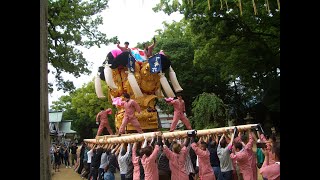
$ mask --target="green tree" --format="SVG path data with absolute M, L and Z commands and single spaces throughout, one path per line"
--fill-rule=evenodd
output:
M 64 111 L 63 115 L 63 119 L 68 119 L 73 120 L 72 124 L 72 128 L 80 135 L 81 139 L 86 138 L 91 138 L 95 136 L 94 131 L 92 131 L 98 127 L 95 123 L 96 115 L 100 110 L 101 107 L 106 108 L 112 108 L 114 113 L 116 110 L 108 100 L 109 99 L 98 99 L 95 92 L 94 81 L 89 81 L 91 82 L 85 84 L 80 88 L 76 89 L 75 91 L 66 96 L 61 96 L 58 101 L 54 101 L 51 108 L 55 110 L 62 110 Z M 108 117 L 111 127 L 115 133 L 114 115 L 112 115 Z M 103 92 L 107 92 L 107 88 L 106 84 L 103 80 L 101 83 Z
M 267 94 L 266 90 L 272 85 L 278 83 L 269 83 L 271 82 L 280 82 L 280 17 L 279 6 L 276 1 L 269 1 L 265 8 L 263 1 L 255 2 L 256 10 L 257 14 L 253 13 L 252 1 L 242 1 L 240 9 L 239 6 L 239 1 L 222 1 L 222 8 L 219 1 L 189 1 L 185 0 L 180 4 L 173 0 L 161 0 L 159 4 L 153 9 L 156 11 L 162 11 L 168 14 L 178 11 L 183 14 L 190 27 L 193 46 L 194 48 L 194 59 L 193 61 L 199 72 L 211 70 L 216 72 L 202 77 L 209 84 L 213 84 L 212 79 L 216 77 L 221 78 L 221 84 L 214 83 L 220 87 L 223 83 L 223 79 L 226 84 L 221 87 L 221 92 L 217 92 L 217 88 L 213 91 L 227 103 L 235 107 L 238 111 L 243 111 L 243 106 L 247 107 L 253 102 L 263 101 L 273 105 L 271 107 L 278 107 L 280 103 L 279 99 L 273 97 L 279 97 L 279 91 L 271 91 Z M 246 113 L 245 112 L 239 113 L 242 119 Z M 269 102 L 268 98 L 272 98 L 272 103 Z M 275 93 L 272 97 L 269 93 Z M 205 88 L 203 92 L 208 92 Z M 208 2 L 211 2 L 209 7 Z
M 180 84 L 183 89 L 183 97 L 185 101 L 187 114 L 190 114 L 192 108 L 191 104 L 199 94 L 199 92 L 209 92 L 207 93 L 215 92 L 219 97 L 224 98 L 228 92 L 228 81 L 221 79 L 219 68 L 215 66 L 202 66 L 198 64 L 194 63 L 194 57 L 195 47 L 197 46 L 197 42 L 194 42 L 194 36 L 191 31 L 190 23 L 184 19 L 179 22 L 174 22 L 170 24 L 164 22 L 164 30 L 158 30 L 157 40 L 158 39 L 157 45 L 155 48 L 155 53 L 162 49 L 166 54 L 170 56 L 172 67 L 176 73 L 177 78 Z M 168 72 L 166 72 L 167 77 L 168 79 Z
M 174 110 L 173 106 L 172 106 L 167 103 L 166 103 L 164 99 L 158 99 L 157 104 L 157 105 L 164 113 L 170 115 L 168 114 L 173 114 Z
M 55 75 L 58 90 L 71 91 L 75 89 L 73 82 L 63 79 L 60 73 L 65 72 L 71 74 L 78 78 L 83 74 L 87 74 L 91 73 L 88 67 L 88 62 L 83 56 L 83 54 L 78 47 L 82 47 L 89 48 L 95 45 L 99 47 L 102 44 L 106 45 L 117 40 L 117 37 L 115 37 L 108 39 L 106 35 L 98 30 L 99 25 L 103 23 L 100 13 L 107 8 L 108 0 L 94 0 L 90 1 L 80 0 L 49 0 L 48 5 L 48 59 L 50 64 L 54 67 L 54 71 L 50 72 Z M 49 85 L 49 91 L 53 92 L 52 81 Z
M 62 119 L 65 120 L 75 120 L 79 119 L 79 117 L 75 109 L 71 107 L 73 106 L 71 105 L 72 97 L 68 95 L 64 95 L 59 98 L 58 101 L 53 101 L 52 104 L 51 109 L 55 111 L 63 111 L 63 115 Z
M 192 103 L 193 108 L 192 110 L 193 116 L 190 120 L 192 124 L 195 129 L 203 129 L 228 126 L 227 125 L 228 115 L 227 107 L 220 98 L 213 93 L 201 93 Z

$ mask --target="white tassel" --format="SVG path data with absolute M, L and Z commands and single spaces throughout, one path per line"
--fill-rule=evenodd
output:
M 112 70 L 109 66 L 109 64 L 106 64 L 104 70 L 104 74 L 106 83 L 111 89 L 116 90 L 117 88 L 116 84 L 114 83 L 112 74 Z
M 170 66 L 169 70 L 169 74 L 170 80 L 175 92 L 177 93 L 178 92 L 184 91 L 183 90 L 180 85 L 177 79 L 176 74 L 171 66 Z
M 133 92 L 134 92 L 135 98 L 142 97 L 143 95 L 143 94 L 139 86 L 133 73 L 131 72 L 129 72 L 128 75 L 128 80 Z
M 97 76 L 96 74 L 95 79 L 95 88 L 96 94 L 98 98 L 105 98 L 105 95 L 104 97 L 101 85 L 101 80 L 98 74 Z
M 166 76 L 165 78 L 164 73 L 159 73 L 160 77 L 160 81 L 161 85 L 162 86 L 164 90 L 166 95 L 168 96 L 166 97 L 175 97 L 175 95 L 170 86 L 168 82 Z

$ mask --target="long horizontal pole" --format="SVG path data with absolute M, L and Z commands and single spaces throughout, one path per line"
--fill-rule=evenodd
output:
M 100 136 L 99 138 L 95 139 L 84 139 L 84 141 L 88 143 L 99 144 L 111 144 L 132 143 L 140 141 L 144 141 L 145 138 L 150 139 L 151 139 L 156 135 L 161 135 L 161 132 L 147 132 L 149 133 L 135 134 L 128 134 L 120 136 L 121 137 L 114 135 Z M 239 131 L 245 131 L 254 127 L 258 125 L 259 124 L 249 124 L 245 125 L 233 126 L 227 127 L 215 128 L 211 129 L 197 130 L 197 135 L 195 136 L 205 136 L 211 134 L 221 134 L 229 132 L 233 132 L 234 127 L 237 127 Z M 183 138 L 187 137 L 187 132 L 191 130 L 184 130 L 182 131 L 166 132 L 162 133 L 162 137 L 167 139 L 176 138 Z

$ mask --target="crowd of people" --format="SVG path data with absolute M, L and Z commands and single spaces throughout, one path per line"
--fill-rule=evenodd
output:
M 72 143 L 70 146 L 65 144 L 54 145 L 54 143 L 50 148 L 50 154 L 51 164 L 55 172 L 60 172 L 60 166 L 64 164 L 66 168 L 71 168 L 71 167 L 72 164 L 73 168 L 77 160 L 77 154 L 76 154 L 78 147 L 76 144 L 77 143 Z M 71 165 L 70 164 L 70 157 L 71 159 Z
M 145 138 L 144 142 L 102 145 L 82 143 L 74 170 L 79 173 L 82 178 L 97 180 L 115 180 L 115 172 L 119 171 L 121 180 L 199 180 L 257 180 L 258 176 L 262 176 L 264 180 L 276 180 L 280 179 L 280 142 L 272 135 L 269 137 L 264 135 L 261 131 L 254 129 L 232 133 L 236 131 L 226 132 L 218 135 L 214 134 L 200 137 L 200 138 L 193 136 L 186 138 L 181 138 L 163 139 L 159 132 L 154 134 L 152 138 Z M 261 143 L 266 146 L 260 147 Z M 254 146 L 258 149 L 254 151 Z

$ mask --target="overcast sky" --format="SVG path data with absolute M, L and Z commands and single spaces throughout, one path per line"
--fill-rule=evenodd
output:
M 103 20 L 103 25 L 99 26 L 100 31 L 106 34 L 108 38 L 115 36 L 117 36 L 122 45 L 126 40 L 130 43 L 129 47 L 135 47 L 138 42 L 142 42 L 150 40 L 156 34 L 155 30 L 163 28 L 162 22 L 165 21 L 171 23 L 173 20 L 178 21 L 182 20 L 183 15 L 176 13 L 167 16 L 162 12 L 156 13 L 151 9 L 161 0 L 110 0 L 108 4 L 109 7 L 101 13 Z M 83 48 L 78 48 L 83 52 L 83 56 L 90 62 L 89 68 L 92 72 L 92 74 L 88 76 L 83 75 L 79 78 L 75 78 L 71 75 L 64 73 L 63 75 L 64 79 L 73 81 L 76 88 L 80 88 L 83 84 L 88 82 L 93 79 L 94 75 L 97 74 L 98 67 L 101 66 L 108 52 L 117 46 L 111 43 L 108 47 L 103 45 L 99 48 L 95 46 L 89 49 Z M 59 97 L 67 94 L 62 91 L 58 91 L 54 87 L 54 92 L 48 96 L 49 100 L 49 109 L 52 104 L 52 101 L 57 101 Z M 49 74 L 49 82 L 53 82 L 55 84 L 53 75 Z M 49 69 L 53 68 L 49 64 Z

